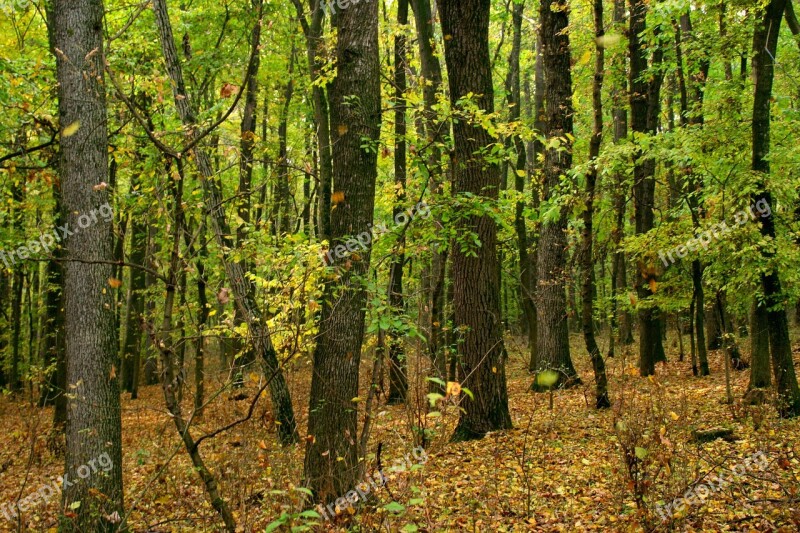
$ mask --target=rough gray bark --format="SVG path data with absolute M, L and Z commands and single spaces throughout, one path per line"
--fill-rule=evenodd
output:
M 544 72 L 545 128 L 543 133 L 548 140 L 560 138 L 565 140 L 560 149 L 552 148 L 546 149 L 543 170 L 543 199 L 555 202 L 559 184 L 572 165 L 572 142 L 567 136 L 573 134 L 573 115 L 570 40 L 568 30 L 568 19 L 569 9 L 566 1 L 560 0 L 553 2 L 542 0 L 540 6 L 540 33 Z M 538 331 L 537 340 L 537 364 L 534 371 L 552 370 L 558 373 L 558 380 L 552 387 L 568 387 L 581 383 L 570 357 L 566 285 L 567 281 L 566 258 L 567 245 L 565 232 L 567 225 L 566 211 L 563 207 L 557 220 L 542 222 L 537 250 L 537 272 L 536 305 Z M 535 379 L 532 385 L 532 390 L 543 390 Z
M 63 489 L 63 506 L 74 513 L 75 517 L 62 519 L 61 528 L 66 531 L 116 531 L 123 512 L 121 429 L 117 356 L 113 299 L 108 280 L 113 274 L 112 223 L 98 216 L 98 208 L 109 201 L 108 191 L 94 187 L 107 180 L 108 162 L 107 120 L 104 78 L 103 21 L 103 2 L 84 0 L 55 0 L 53 4 L 52 27 L 58 85 L 59 118 L 62 129 L 59 167 L 63 194 L 63 220 L 74 233 L 65 239 L 64 277 L 65 341 L 67 386 L 69 390 L 66 431 L 66 474 L 74 480 L 80 469 L 96 465 L 99 457 L 107 454 L 113 466 L 106 472 L 97 472 Z M 68 126 L 78 127 L 70 136 L 62 134 Z
M 430 144 L 427 161 L 428 168 L 430 175 L 429 186 L 431 197 L 435 199 L 441 195 L 443 186 L 442 173 L 442 154 L 439 145 L 445 124 L 439 120 L 434 109 L 442 83 L 441 65 L 435 51 L 435 40 L 434 23 L 430 0 L 411 0 L 410 5 L 414 14 L 420 64 L 420 73 L 423 93 L 425 138 Z M 448 254 L 446 246 L 441 246 L 432 253 L 430 268 L 423 277 L 430 286 L 428 304 L 430 309 L 428 324 L 428 348 L 433 368 L 433 372 L 438 379 L 447 380 L 447 365 L 445 353 L 444 317 L 445 297 L 445 273 Z M 429 391 L 444 394 L 444 388 L 434 382 L 429 382 Z M 437 228 L 443 228 L 441 217 L 435 214 L 434 223 Z
M 359 369 L 365 328 L 366 293 L 363 281 L 369 270 L 371 246 L 348 254 L 346 243 L 353 236 L 368 230 L 373 220 L 374 201 L 377 172 L 377 144 L 380 128 L 380 71 L 378 41 L 378 3 L 363 1 L 336 12 L 332 19 L 338 34 L 336 52 L 337 75 L 329 87 L 334 194 L 338 201 L 330 216 L 331 267 L 341 275 L 326 282 L 319 325 L 320 331 L 313 357 L 313 373 L 311 385 L 307 443 L 304 462 L 305 486 L 312 490 L 317 501 L 327 503 L 351 490 L 358 481 L 361 470 L 358 451 L 358 412 L 351 399 L 358 396 Z M 359 105 L 351 103 L 355 97 Z M 362 148 L 366 141 L 370 148 Z
M 512 427 L 508 406 L 505 370 L 505 351 L 500 311 L 496 221 L 489 215 L 472 215 L 459 221 L 459 235 L 476 234 L 481 243 L 479 249 L 455 245 L 453 251 L 454 328 L 463 332 L 458 346 L 460 375 L 464 376 L 462 385 L 470 389 L 474 397 L 463 402 L 459 422 L 452 437 L 453 441 L 481 438 L 488 432 Z M 488 43 L 490 0 L 444 0 L 439 3 L 442 28 L 445 39 L 445 57 L 449 77 L 450 99 L 455 109 L 459 100 L 469 93 L 474 94 L 477 107 L 488 113 L 494 112 L 493 89 Z M 454 178 L 453 191 L 457 197 L 469 192 L 491 204 L 497 200 L 500 181 L 499 165 L 486 163 L 479 154 L 495 141 L 486 130 L 468 119 L 462 119 L 453 125 L 455 149 L 452 162 Z

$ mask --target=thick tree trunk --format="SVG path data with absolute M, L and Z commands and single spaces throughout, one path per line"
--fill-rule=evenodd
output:
M 395 145 L 394 162 L 396 195 L 393 210 L 395 219 L 405 210 L 406 166 L 406 102 L 405 98 L 407 61 L 406 56 L 406 39 L 404 34 L 400 33 L 395 36 L 394 49 L 395 122 Z M 389 333 L 389 388 L 388 403 L 392 404 L 405 403 L 408 389 L 407 364 L 402 342 L 403 335 L 394 328 Z M 405 236 L 403 235 L 397 246 L 390 268 L 389 305 L 395 315 L 404 313 L 403 279 Z M 408 0 L 399 0 L 397 21 L 401 29 L 408 24 Z
M 458 346 L 458 372 L 464 379 L 462 385 L 470 389 L 474 398 L 464 400 L 458 424 L 450 440 L 457 441 L 480 438 L 490 431 L 507 429 L 512 426 L 508 405 L 505 370 L 505 351 L 500 310 L 500 281 L 497 275 L 497 227 L 493 218 L 487 214 L 470 216 L 460 220 L 459 235 L 475 234 L 481 243 L 479 248 L 466 250 L 457 243 L 453 249 L 453 302 L 455 318 L 454 328 L 463 333 Z M 445 39 L 445 56 L 449 77 L 450 99 L 455 109 L 459 100 L 472 93 L 478 108 L 488 113 L 494 112 L 494 96 L 488 42 L 490 0 L 441 0 L 439 4 L 442 28 Z M 454 194 L 459 196 L 469 193 L 490 203 L 496 202 L 500 183 L 500 167 L 487 162 L 478 156 L 492 144 L 493 140 L 487 130 L 468 119 L 462 119 L 453 125 L 455 147 L 453 156 Z
M 787 0 L 771 0 L 764 10 L 761 20 L 757 19 L 753 40 L 753 70 L 755 78 L 752 131 L 753 142 L 752 169 L 759 177 L 759 191 L 753 194 L 752 202 L 759 205 L 775 206 L 773 198 L 764 183 L 770 170 L 768 155 L 770 148 L 770 107 L 779 29 Z M 783 417 L 792 417 L 800 415 L 800 393 L 793 363 L 785 304 L 778 272 L 773 270 L 761 274 L 761 279 L 764 301 L 758 304 L 766 308 L 772 364 L 778 395 L 778 412 Z M 761 235 L 770 240 L 775 240 L 775 215 L 773 210 L 768 217 L 761 217 Z M 767 261 L 775 252 L 762 249 L 762 254 Z
M 113 273 L 112 265 L 103 263 L 113 261 L 112 223 L 98 216 L 99 207 L 109 201 L 108 192 L 94 187 L 108 179 L 108 152 L 103 43 L 103 2 L 54 0 L 52 19 L 53 44 L 56 51 L 56 71 L 58 84 L 59 118 L 62 128 L 79 126 L 72 135 L 61 135 L 60 168 L 64 210 L 63 219 L 74 233 L 65 239 L 64 285 L 66 376 L 69 389 L 66 431 L 66 475 L 72 478 L 98 462 L 100 457 L 107 457 L 112 465 L 108 472 L 92 475 L 63 489 L 63 508 L 70 509 L 76 516 L 62 519 L 61 528 L 66 531 L 116 531 L 123 514 L 121 423 L 118 380 L 114 373 L 118 366 L 114 325 L 113 297 L 108 282 Z
M 595 32 L 595 67 L 593 79 L 593 129 L 589 144 L 589 153 L 590 167 L 587 172 L 585 193 L 586 209 L 583 214 L 583 221 L 581 259 L 583 280 L 581 288 L 581 298 L 582 302 L 581 319 L 584 339 L 594 370 L 596 386 L 596 407 L 600 409 L 610 407 L 607 380 L 604 361 L 594 335 L 594 311 L 593 307 L 595 291 L 593 249 L 593 221 L 595 190 L 597 178 L 597 158 L 600 152 L 603 125 L 602 104 L 602 89 L 605 66 L 602 39 L 604 34 L 603 21 L 603 0 L 593 0 L 593 13 Z
M 629 85 L 630 89 L 631 126 L 634 133 L 653 134 L 656 130 L 660 106 L 660 90 L 664 75 L 657 70 L 650 75 L 649 79 L 644 75 L 648 67 L 647 58 L 648 49 L 641 41 L 641 36 L 646 28 L 647 3 L 643 0 L 630 0 L 629 48 L 630 60 Z M 665 359 L 661 336 L 661 325 L 658 309 L 649 305 L 646 299 L 653 294 L 649 284 L 656 280 L 655 265 L 640 264 L 641 275 L 637 281 L 639 330 L 640 337 L 639 348 L 639 367 L 640 375 L 647 376 L 655 373 L 655 363 Z M 636 234 L 645 234 L 654 227 L 655 173 L 655 159 L 649 155 L 642 157 L 640 149 L 635 156 L 633 193 L 634 199 Z M 658 44 L 653 52 L 653 66 L 657 69 L 660 65 L 663 55 L 662 47 Z
M 265 365 L 267 378 L 270 382 L 270 393 L 279 439 L 284 444 L 294 443 L 299 440 L 290 393 L 272 343 L 271 334 L 258 306 L 251 296 L 251 283 L 247 278 L 241 264 L 232 260 L 230 251 L 234 249 L 218 180 L 206 152 L 198 143 L 192 149 L 201 178 L 208 219 L 215 235 L 227 277 L 237 305 L 241 308 L 242 316 L 247 324 L 256 355 L 260 357 Z M 165 0 L 154 0 L 153 7 L 164 59 L 172 83 L 175 106 L 187 132 L 186 139 L 193 143 L 199 133 L 195 110 L 190 106 L 191 101 L 184 84 L 181 65 L 179 61 Z
M 570 41 L 568 30 L 568 4 L 562 0 L 552 3 L 548 0 L 542 0 L 540 6 L 540 33 L 544 70 L 545 128 L 543 133 L 548 141 L 563 139 L 563 144 L 559 148 L 549 147 L 545 152 L 543 170 L 543 199 L 555 201 L 558 187 L 562 179 L 572 167 L 572 146 L 573 118 Z M 543 221 L 537 248 L 537 273 L 536 306 L 538 331 L 537 338 L 537 359 L 536 372 L 547 370 L 557 371 L 559 377 L 553 387 L 568 387 L 581 382 L 570 358 L 566 286 L 567 281 L 566 262 L 566 212 L 563 208 L 556 221 Z M 537 380 L 533 381 L 532 390 L 541 390 Z
M 336 12 L 332 22 L 338 31 L 336 50 L 337 75 L 329 88 L 333 165 L 333 181 L 338 202 L 331 213 L 330 247 L 333 252 L 330 266 L 341 275 L 326 282 L 320 320 L 320 332 L 314 353 L 308 424 L 308 436 L 304 465 L 305 485 L 312 490 L 317 501 L 327 503 L 351 490 L 359 480 L 360 468 L 358 449 L 358 414 L 352 399 L 358 396 L 359 369 L 365 328 L 366 291 L 361 280 L 369 271 L 371 245 L 348 255 L 345 242 L 352 242 L 351 237 L 368 230 L 373 220 L 377 166 L 377 144 L 380 128 L 380 71 L 378 41 L 378 3 L 361 2 Z M 351 98 L 358 94 L 359 105 L 353 107 Z M 369 148 L 363 148 L 365 142 L 371 143 Z

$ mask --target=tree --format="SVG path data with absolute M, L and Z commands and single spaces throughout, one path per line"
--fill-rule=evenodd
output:
M 559 188 L 572 168 L 573 116 L 570 39 L 568 30 L 569 12 L 567 2 L 562 0 L 552 3 L 548 0 L 540 0 L 540 33 L 544 71 L 545 127 L 546 148 L 543 166 L 543 197 L 546 205 L 559 202 Z M 538 331 L 536 372 L 550 370 L 558 373 L 558 380 L 550 387 L 565 388 L 581 383 L 570 357 L 566 291 L 567 276 L 566 265 L 566 207 L 560 206 L 554 220 L 542 220 L 537 251 L 537 270 L 536 307 Z M 542 390 L 538 378 L 532 385 L 533 390 Z
M 764 181 L 770 170 L 769 154 L 770 148 L 770 109 L 779 30 L 787 0 L 771 0 L 756 23 L 753 38 L 754 99 L 752 117 L 752 169 L 758 178 L 758 190 L 751 199 L 757 206 L 761 201 L 773 207 L 773 198 Z M 778 271 L 773 267 L 761 273 L 761 287 L 764 299 L 756 304 L 765 309 L 773 371 L 778 395 L 778 412 L 783 417 L 792 417 L 800 415 L 800 392 L 794 368 L 785 304 Z M 774 240 L 776 235 L 774 212 L 770 210 L 769 215 L 761 217 L 760 233 L 764 239 Z M 762 256 L 767 260 L 775 254 L 768 246 L 762 247 Z
M 74 478 L 78 472 L 95 465 L 102 455 L 110 458 L 113 467 L 106 473 L 99 472 L 63 488 L 63 503 L 75 516 L 61 523 L 66 531 L 111 531 L 117 529 L 123 513 L 121 427 L 113 300 L 109 281 L 113 273 L 112 225 L 110 219 L 98 216 L 101 206 L 108 205 L 109 194 L 102 185 L 107 181 L 108 162 L 107 117 L 104 78 L 105 59 L 103 45 L 103 2 L 82 0 L 71 1 L 55 0 L 52 9 L 52 27 L 58 85 L 58 106 L 61 134 L 60 170 L 63 196 L 63 219 L 74 232 L 65 239 L 64 280 L 66 375 L 68 392 L 66 435 L 66 476 Z
M 631 126 L 635 136 L 655 134 L 660 110 L 660 92 L 663 76 L 660 67 L 663 57 L 662 47 L 657 43 L 653 50 L 652 71 L 647 75 L 648 63 L 647 56 L 648 48 L 641 43 L 646 27 L 647 3 L 643 0 L 630 0 L 629 42 L 630 64 L 629 84 L 630 92 Z M 652 287 L 656 280 L 655 267 L 642 261 L 640 265 L 640 279 L 636 284 L 639 301 L 639 369 L 641 377 L 654 374 L 656 362 L 666 360 L 661 337 L 661 323 L 658 310 L 646 299 L 654 293 Z M 635 157 L 633 194 L 635 207 L 636 234 L 645 234 L 654 227 L 655 174 L 655 158 L 640 149 Z M 656 30 L 656 40 L 659 34 Z
M 394 158 L 396 199 L 393 208 L 393 218 L 397 218 L 404 210 L 403 202 L 406 198 L 406 108 L 405 91 L 407 90 L 406 75 L 407 62 L 405 28 L 408 23 L 408 0 L 399 0 L 397 19 L 399 27 L 394 43 L 395 129 L 395 151 Z M 395 327 L 390 333 L 389 345 L 390 385 L 388 403 L 405 403 L 408 390 L 407 363 L 402 346 L 402 334 Z M 395 314 L 401 314 L 404 310 L 403 283 L 403 269 L 405 265 L 405 233 L 398 244 L 399 249 L 393 258 L 390 268 L 389 304 Z
M 603 38 L 604 34 L 603 19 L 603 0 L 593 0 L 593 15 L 595 27 L 595 65 L 593 81 L 593 129 L 589 145 L 589 166 L 586 176 L 586 206 L 583 216 L 584 226 L 582 232 L 581 264 L 583 275 L 581 290 L 582 307 L 581 314 L 582 329 L 586 347 L 592 362 L 596 384 L 596 405 L 598 409 L 611 407 L 608 395 L 605 364 L 594 334 L 594 297 L 595 291 L 593 249 L 593 221 L 595 193 L 598 170 L 597 159 L 599 155 L 602 139 L 603 118 L 602 113 L 602 97 L 603 77 L 605 68 Z
M 457 441 L 480 438 L 490 431 L 508 429 L 512 424 L 508 408 L 505 369 L 505 349 L 502 336 L 503 328 L 500 312 L 496 222 L 488 212 L 460 217 L 457 231 L 459 235 L 475 235 L 479 243 L 477 248 L 465 242 L 456 244 L 453 250 L 453 275 L 455 327 L 462 335 L 458 346 L 459 374 L 464 377 L 462 385 L 470 389 L 473 397 L 465 400 L 458 424 L 451 439 Z M 470 94 L 479 113 L 490 115 L 494 112 L 494 96 L 488 42 L 490 0 L 444 0 L 439 3 L 442 29 L 445 42 L 445 59 L 448 71 L 451 105 L 462 110 Z M 500 167 L 494 162 L 485 160 L 483 154 L 488 152 L 494 141 L 486 128 L 468 118 L 454 122 L 453 193 L 465 202 L 470 194 L 474 200 L 491 205 L 497 199 L 500 182 Z
M 320 332 L 314 352 L 309 412 L 308 433 L 304 464 L 305 483 L 319 502 L 329 502 L 356 486 L 361 471 L 357 441 L 357 411 L 352 399 L 358 396 L 359 367 L 365 328 L 366 280 L 370 263 L 370 246 L 345 257 L 346 243 L 356 234 L 367 231 L 373 220 L 377 166 L 377 146 L 380 130 L 380 70 L 378 44 L 378 14 L 376 2 L 360 2 L 338 11 L 331 18 L 338 35 L 336 46 L 336 76 L 329 88 L 333 170 L 333 198 L 336 202 L 330 214 L 330 245 L 334 259 L 329 266 L 337 275 L 326 282 L 320 318 Z

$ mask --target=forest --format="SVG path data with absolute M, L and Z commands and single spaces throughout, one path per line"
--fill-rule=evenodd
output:
M 0 453 L 0 531 L 85 532 L 459 531 L 790 532 L 800 530 L 800 155 L 800 22 L 789 0 L 0 0 Z

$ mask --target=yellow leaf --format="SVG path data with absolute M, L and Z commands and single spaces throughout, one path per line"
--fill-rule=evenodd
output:
M 71 136 L 75 134 L 79 130 L 80 126 L 80 120 L 77 120 L 63 128 L 62 133 L 62 138 L 66 138 Z
M 654 278 L 650 278 L 649 282 L 649 286 L 650 290 L 652 293 L 656 293 L 657 289 L 657 283 L 655 279 Z
M 337 204 L 341 203 L 343 202 L 345 197 L 343 191 L 337 191 L 333 193 L 332 192 L 331 199 L 332 203 Z
M 448 381 L 446 387 L 446 394 L 449 396 L 458 396 L 461 391 L 461 385 L 457 382 Z
M 670 410 L 669 415 L 672 419 L 676 421 L 680 418 L 678 414 L 673 411 L 671 411 Z

